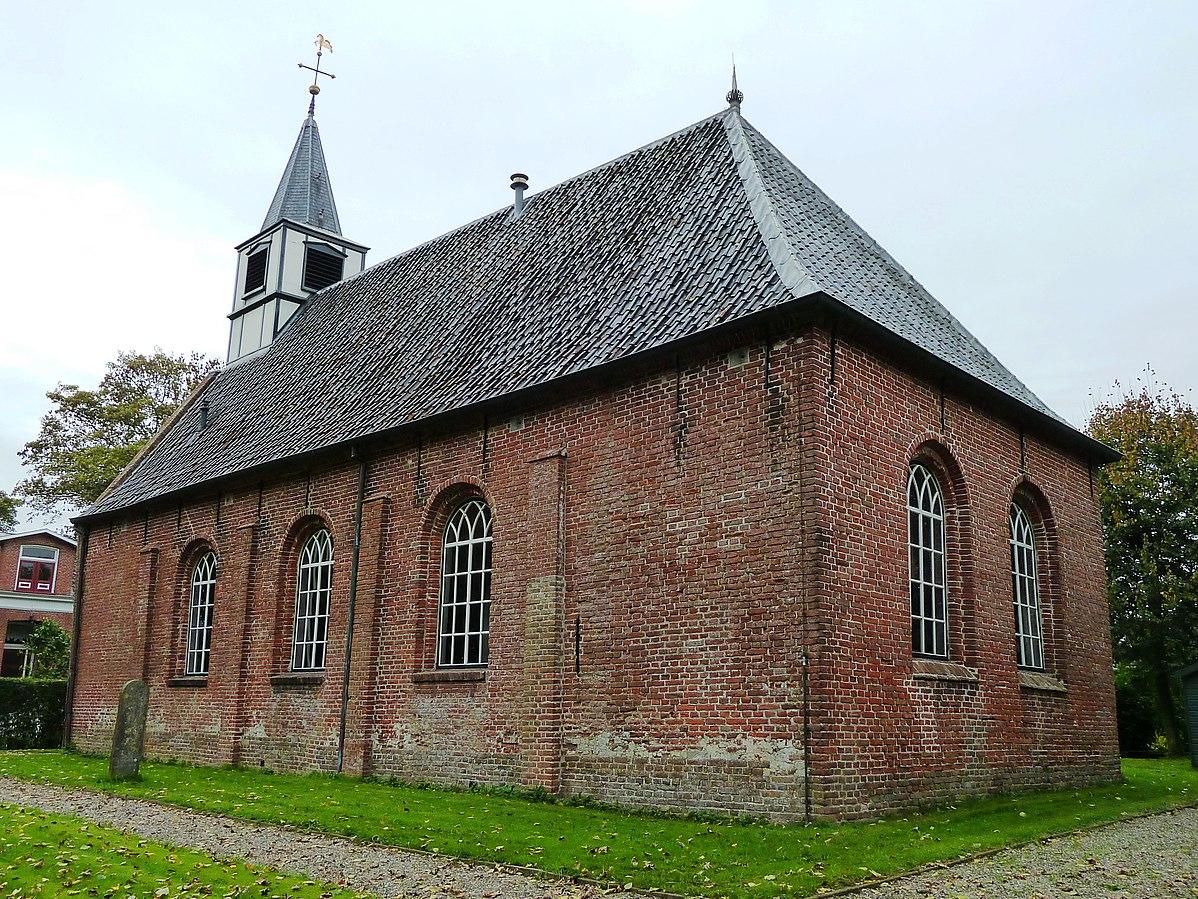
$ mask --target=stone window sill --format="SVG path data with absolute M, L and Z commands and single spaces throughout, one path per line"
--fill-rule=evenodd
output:
M 474 683 L 486 681 L 486 668 L 447 668 L 445 669 L 432 669 L 424 670 L 413 673 L 412 678 L 413 682 L 419 684 L 448 683 Z
M 913 676 L 918 679 L 937 680 L 957 682 L 974 683 L 978 681 L 978 670 L 956 663 L 930 659 L 915 659 L 912 666 Z
M 189 675 L 187 676 L 178 676 L 169 678 L 166 683 L 167 687 L 174 688 L 203 688 L 208 686 L 208 677 L 200 675 Z
M 325 675 L 323 671 L 314 672 L 288 672 L 272 675 L 270 679 L 272 688 L 289 687 L 318 686 L 324 683 Z
M 1055 676 L 1044 672 L 1020 669 L 1019 678 L 1021 688 L 1032 690 L 1063 694 L 1068 692 L 1066 685 L 1062 680 Z

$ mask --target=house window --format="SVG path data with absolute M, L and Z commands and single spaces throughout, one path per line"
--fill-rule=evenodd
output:
M 1016 504 L 1012 504 L 1010 514 L 1011 568 L 1017 655 L 1018 666 L 1038 669 L 1043 667 L 1042 619 L 1036 569 L 1036 550 L 1034 533 L 1031 520 L 1026 512 Z
M 248 294 L 258 290 L 265 286 L 268 255 L 269 250 L 264 248 L 248 256 L 246 263 L 245 285 L 243 293 Z
M 198 561 L 192 572 L 190 588 L 185 674 L 190 675 L 207 675 L 209 670 L 209 659 L 211 642 L 214 594 L 216 581 L 216 556 L 210 551 Z
M 940 486 L 931 471 L 923 465 L 916 463 L 911 466 L 908 483 L 909 556 L 912 648 L 914 653 L 922 656 L 947 657 L 947 620 L 946 601 L 944 508 Z
M 303 285 L 306 290 L 320 290 L 342 280 L 344 261 L 342 257 L 333 253 L 314 246 L 307 246 L 305 256 Z
M 0 663 L 0 677 L 29 677 L 33 675 L 34 654 L 26 648 L 26 641 L 40 622 L 30 620 L 23 621 L 11 621 L 7 624 L 2 659 Z
M 446 526 L 443 543 L 438 638 L 438 665 L 453 666 L 486 665 L 489 658 L 489 629 L 492 543 L 491 514 L 488 506 L 480 500 L 473 499 L 460 506 L 450 518 Z
M 297 576 L 296 607 L 292 659 L 292 670 L 322 670 L 325 665 L 329 603 L 333 560 L 332 544 L 328 530 L 321 529 L 312 534 L 305 542 L 299 558 Z
M 17 575 L 15 587 L 17 591 L 43 593 L 52 593 L 54 588 L 58 558 L 58 550 L 51 547 L 32 545 L 21 545 L 19 554 Z

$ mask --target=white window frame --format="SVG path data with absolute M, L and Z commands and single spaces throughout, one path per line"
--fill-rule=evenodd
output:
M 187 637 L 184 672 L 187 676 L 207 676 L 209 670 L 215 591 L 217 572 L 217 559 L 214 553 L 208 551 L 193 567 L 190 582 Z
M 943 495 L 937 475 L 924 464 L 916 462 L 910 466 L 907 488 L 909 584 L 911 616 L 912 651 L 916 656 L 940 659 L 949 658 L 948 595 L 946 579 L 946 542 Z
M 21 672 L 15 677 L 26 678 L 33 676 L 35 655 L 24 642 L 13 642 L 8 639 L 9 633 L 6 626 L 3 648 L 5 654 L 12 652 L 21 654 Z M 30 634 L 41 622 L 31 618 L 30 623 L 34 625 L 30 630 Z
M 1037 552 L 1035 532 L 1031 518 L 1019 504 L 1012 502 L 1010 514 L 1011 573 L 1016 642 L 1016 655 L 1018 667 L 1040 670 L 1044 669 L 1043 624 L 1037 569 Z
M 4 643 L 3 647 L 4 653 L 15 652 L 22 654 L 21 669 L 20 673 L 15 677 L 24 678 L 32 677 L 35 658 L 35 654 L 27 648 L 24 644 L 14 643 Z
M 13 589 L 25 591 L 34 591 L 54 595 L 56 587 L 57 575 L 59 567 L 60 552 L 57 548 L 36 544 L 20 545 L 18 565 Z M 52 562 L 54 569 L 50 586 L 47 591 L 37 590 L 31 581 L 28 587 L 21 587 L 20 574 L 21 564 L 26 561 L 37 563 Z M 26 549 L 50 550 L 53 554 L 52 558 L 48 559 L 44 557 L 26 555 Z
M 329 530 L 321 528 L 307 538 L 300 553 L 297 565 L 295 614 L 292 645 L 291 666 L 292 671 L 320 671 L 325 669 L 333 560 L 333 547 Z
M 480 499 L 471 499 L 460 505 L 449 517 L 442 536 L 442 555 L 437 636 L 437 666 L 445 668 L 482 667 L 489 663 L 489 625 L 491 600 L 492 520 L 490 507 Z

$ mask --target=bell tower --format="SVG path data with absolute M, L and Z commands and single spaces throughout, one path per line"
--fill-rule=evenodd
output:
M 320 92 L 319 77 L 335 78 L 320 68 L 324 50 L 332 51 L 332 44 L 322 35 L 316 36 L 316 66 L 298 65 L 313 72 L 309 108 L 259 233 L 236 247 L 238 258 L 233 308 L 230 315 L 229 364 L 268 347 L 311 294 L 362 271 L 368 248 L 343 238 L 315 115 L 315 101 Z

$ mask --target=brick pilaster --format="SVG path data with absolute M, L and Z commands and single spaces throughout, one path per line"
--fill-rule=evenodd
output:
M 527 543 L 524 624 L 524 678 L 527 707 L 523 730 L 524 780 L 527 785 L 543 787 L 552 792 L 560 790 L 562 753 L 562 702 L 565 580 L 564 573 L 565 451 L 531 459 L 528 478 L 528 514 L 525 527 Z
M 217 757 L 224 762 L 234 764 L 239 763 L 248 672 L 246 662 L 248 622 L 254 587 L 254 574 L 256 570 L 257 522 L 253 521 L 239 526 L 234 530 L 220 563 L 226 589 L 217 595 L 214 617 L 214 640 L 211 653 L 209 684 L 210 696 L 222 698 L 230 726 L 221 727 Z
M 391 508 L 390 495 L 368 497 L 363 506 L 354 632 L 353 637 L 343 768 L 345 772 L 364 776 L 370 773 L 371 753 L 371 733 L 376 682 L 376 668 L 377 626 L 382 585 L 382 558 L 385 550 L 384 537 Z
M 138 579 L 138 599 L 134 623 L 135 631 L 131 642 L 134 649 L 138 654 L 138 664 L 131 666 L 131 670 L 137 670 L 142 680 L 148 682 L 150 672 L 151 648 L 155 612 L 159 565 L 159 550 L 155 546 L 141 550 Z

